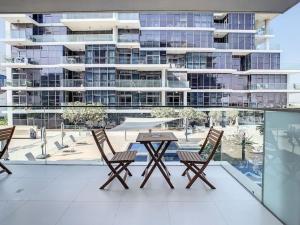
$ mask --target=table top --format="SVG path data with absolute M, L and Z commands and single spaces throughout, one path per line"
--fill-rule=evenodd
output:
M 175 135 L 171 132 L 153 132 L 151 133 L 139 133 L 137 138 L 136 141 L 137 142 L 152 142 L 169 141 L 178 141 L 178 140 Z

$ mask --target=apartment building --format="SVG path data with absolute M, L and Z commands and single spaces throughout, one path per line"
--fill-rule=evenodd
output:
M 144 12 L 140 13 L 78 13 L 56 14 L 10 14 L 0 15 L 6 20 L 5 37 L 2 41 L 6 44 L 6 61 L 1 65 L 6 67 L 6 76 L 7 104 L 15 106 L 49 106 L 45 108 L 23 108 L 8 109 L 8 120 L 10 124 L 22 125 L 39 124 L 42 119 L 47 119 L 49 127 L 58 127 L 61 121 L 62 105 L 77 101 L 93 104 L 101 104 L 110 106 L 109 117 L 122 116 L 134 113 L 149 113 L 151 108 L 138 108 L 142 106 L 191 106 L 208 107 L 219 106 L 260 107 L 286 107 L 288 103 L 287 95 L 298 91 L 288 86 L 288 74 L 294 71 L 280 70 L 280 48 L 271 44 L 272 35 L 269 28 L 269 23 L 277 14 L 245 13 L 179 12 Z

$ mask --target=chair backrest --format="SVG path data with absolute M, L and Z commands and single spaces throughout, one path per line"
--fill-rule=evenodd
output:
M 103 147 L 105 142 L 106 142 L 109 147 L 111 152 L 114 154 L 116 153 L 111 144 L 104 129 L 95 129 L 97 130 L 92 130 L 92 134 L 93 136 L 99 151 L 100 151 L 100 153 L 105 162 L 107 162 L 109 161 L 104 151 Z
M 203 153 L 207 155 L 206 160 L 205 160 L 208 165 L 209 162 L 214 156 L 217 150 L 220 145 L 224 131 L 220 130 L 222 131 L 217 130 L 212 127 L 211 127 L 205 140 L 199 152 L 199 154 L 203 155 Z
M 3 155 L 4 155 L 7 150 L 13 135 L 15 128 L 15 126 L 8 128 L 0 129 L 0 141 L 6 141 L 6 142 L 3 148 L 1 149 L 0 150 L 0 159 L 1 159 Z

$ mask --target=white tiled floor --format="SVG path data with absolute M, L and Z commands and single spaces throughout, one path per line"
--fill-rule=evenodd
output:
M 256 200 L 222 168 L 218 166 L 210 166 L 207 170 L 207 177 L 218 188 L 212 191 L 200 181 L 195 183 L 190 190 L 184 189 L 188 179 L 179 175 L 185 168 L 180 166 L 169 167 L 172 174 L 172 179 L 175 189 L 171 190 L 158 171 L 154 173 L 144 189 L 139 188 L 142 179 L 140 175 L 144 166 L 133 166 L 129 168 L 135 176 L 128 178 L 129 190 L 124 190 L 117 180 L 105 191 L 98 189 L 107 177 L 108 169 L 103 166 L 74 166 L 68 165 L 64 166 L 52 165 L 8 165 L 13 172 L 13 175 L 0 174 L 0 225 L 7 225 L 121 225 L 192 225 L 196 224 L 215 225 L 278 225 L 282 224 Z

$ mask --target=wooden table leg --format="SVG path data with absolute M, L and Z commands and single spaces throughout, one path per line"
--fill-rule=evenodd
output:
M 171 188 L 173 189 L 174 187 L 171 182 L 167 172 L 164 169 L 164 167 L 166 167 L 162 161 L 162 158 L 169 145 L 171 142 L 172 141 L 167 141 L 166 144 L 160 144 L 161 148 L 157 149 L 157 157 L 154 151 L 153 153 L 153 149 L 154 149 L 151 143 L 152 142 L 145 142 L 144 144 L 146 148 L 151 156 L 154 162 L 154 164 L 151 168 L 149 172 L 149 173 L 146 174 L 145 178 L 142 183 L 140 187 L 141 188 L 143 188 L 153 172 L 156 166 L 157 167 L 158 167 L 160 171 Z
M 151 166 L 152 162 L 153 164 L 153 159 L 152 156 L 148 164 L 143 172 L 141 176 L 144 176 L 146 172 Z M 161 148 L 164 143 L 165 142 L 161 142 L 161 143 L 158 148 L 159 150 Z M 156 150 L 152 148 L 153 152 L 157 155 L 155 151 L 156 151 Z M 153 147 L 152 144 L 151 146 Z

